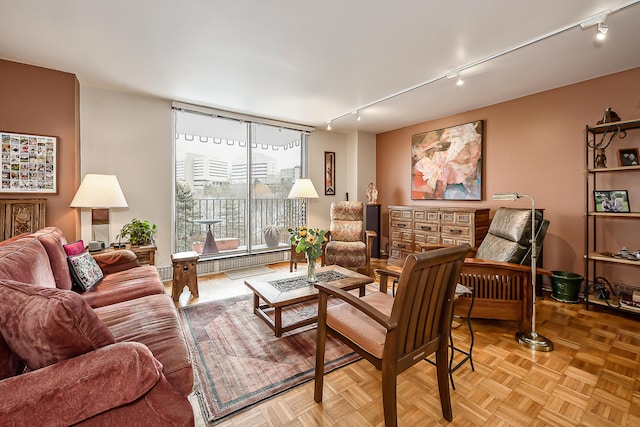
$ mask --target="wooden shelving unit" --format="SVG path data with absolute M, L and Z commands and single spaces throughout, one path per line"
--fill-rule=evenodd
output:
M 634 260 L 618 257 L 613 254 L 599 250 L 596 231 L 599 226 L 604 227 L 610 226 L 606 220 L 612 218 L 632 221 L 640 219 L 640 212 L 597 212 L 593 210 L 593 190 L 606 190 L 597 186 L 597 177 L 602 174 L 635 173 L 640 172 L 640 165 L 596 168 L 596 148 L 598 144 L 608 146 L 612 143 L 614 139 L 627 137 L 628 131 L 640 130 L 640 119 L 601 124 L 594 126 L 586 126 L 585 140 L 586 166 L 586 182 L 585 189 L 587 210 L 585 214 L 585 278 L 587 286 L 596 280 L 598 264 L 603 263 L 640 267 L 640 260 Z M 640 308 L 628 307 L 621 307 L 619 298 L 612 295 L 610 299 L 604 300 L 596 298 L 587 291 L 585 295 L 585 302 L 587 310 L 590 303 L 614 309 L 640 314 Z M 632 288 L 636 285 L 640 291 L 640 284 L 629 284 L 625 287 Z

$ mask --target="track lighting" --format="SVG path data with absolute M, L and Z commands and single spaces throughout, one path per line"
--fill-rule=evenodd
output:
M 597 26 L 597 30 L 596 39 L 601 41 L 605 39 L 606 38 L 606 34 L 608 30 L 608 26 L 603 22 L 599 22 Z
M 568 24 L 555 30 L 541 35 L 535 38 L 520 43 L 458 67 L 445 74 L 441 74 L 402 90 L 372 101 L 364 105 L 359 106 L 357 110 L 350 110 L 334 117 L 328 123 L 327 129 L 330 130 L 332 121 L 344 118 L 352 114 L 357 114 L 357 121 L 360 121 L 359 111 L 390 100 L 439 81 L 444 78 L 451 79 L 456 79 L 456 86 L 462 86 L 464 82 L 459 73 L 472 69 L 477 66 L 501 57 L 529 46 L 533 45 L 549 38 L 563 33 L 577 27 L 584 29 L 597 25 L 597 31 L 596 36 L 597 40 L 601 41 L 605 39 L 608 27 L 605 23 L 606 18 L 610 15 L 618 12 L 640 3 L 640 0 L 628 0 L 613 8 L 603 10 L 598 13 L 579 21 Z
M 457 73 L 453 73 L 446 76 L 450 80 L 455 78 L 456 80 L 456 84 L 457 86 L 461 86 L 464 84 L 464 80 L 461 77 L 459 72 Z

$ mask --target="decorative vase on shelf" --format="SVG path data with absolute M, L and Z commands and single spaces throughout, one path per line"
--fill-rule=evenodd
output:
M 306 253 L 307 263 L 307 280 L 309 283 L 313 283 L 317 282 L 316 269 L 316 258 L 311 258 L 308 253 Z

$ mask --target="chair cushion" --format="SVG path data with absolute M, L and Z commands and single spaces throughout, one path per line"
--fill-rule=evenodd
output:
M 72 287 L 72 281 L 67 261 L 67 256 L 63 246 L 68 243 L 60 228 L 53 227 L 46 227 L 30 235 L 38 239 L 45 249 L 48 255 L 50 264 L 56 283 L 56 287 L 60 289 L 70 290 Z M 41 284 L 40 282 L 27 282 L 30 283 L 36 283 Z
M 531 209 L 526 209 L 506 208 L 502 207 L 497 210 L 491 222 L 488 232 L 490 234 L 526 246 L 531 238 Z
M 56 281 L 51 266 L 47 252 L 39 240 L 27 236 L 5 245 L 0 246 L 0 279 L 6 279 L 13 280 L 24 283 L 37 283 L 38 285 L 52 288 L 56 288 Z M 66 254 L 64 257 L 66 262 Z
M 484 239 L 475 256 L 476 258 L 495 261 L 517 263 L 521 261 L 528 248 L 517 243 L 491 234 L 487 234 Z
M 386 334 L 386 329 L 363 313 L 349 304 L 343 303 L 327 308 L 327 325 L 348 338 L 364 350 L 379 358 L 382 358 Z M 390 315 L 393 306 L 394 298 L 387 294 L 379 292 L 374 292 L 359 299 L 372 306 L 387 316 Z
M 363 240 L 364 221 L 364 210 L 362 202 L 354 202 L 343 201 L 339 202 L 333 202 L 331 205 L 330 215 L 331 221 L 330 225 L 331 239 L 333 240 L 353 242 Z
M 328 265 L 338 265 L 346 267 L 367 267 L 367 248 L 365 243 L 361 241 L 352 242 L 334 241 L 332 240 L 325 245 L 325 263 Z
M 92 307 L 101 307 L 150 295 L 158 294 L 165 295 L 165 290 L 157 270 L 154 266 L 145 265 L 105 275 L 100 284 L 81 294 L 82 298 Z
M 137 342 L 145 344 L 151 351 L 157 360 L 161 362 L 163 367 L 163 372 L 169 382 L 186 397 L 193 389 L 193 373 L 190 355 L 174 303 L 169 296 L 163 293 L 162 295 L 152 295 L 94 309 L 100 319 L 104 322 L 113 334 L 117 342 Z
M 3 303 L 0 307 L 0 332 L 9 346 L 26 364 L 32 371 L 85 353 L 116 342 L 114 337 L 89 306 L 74 292 L 5 280 L 0 280 L 0 299 Z

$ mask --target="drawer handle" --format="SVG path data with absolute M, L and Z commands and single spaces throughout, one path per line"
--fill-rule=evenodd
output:
M 398 244 L 398 247 L 401 248 L 405 248 L 406 247 L 405 244 Z
M 426 231 L 430 231 L 431 229 L 431 227 L 429 226 L 421 226 L 421 229 Z
M 462 230 L 458 229 L 452 229 L 449 231 L 453 234 L 462 234 Z
M 404 228 L 406 227 L 406 224 L 404 223 L 400 223 L 396 225 L 399 227 Z

